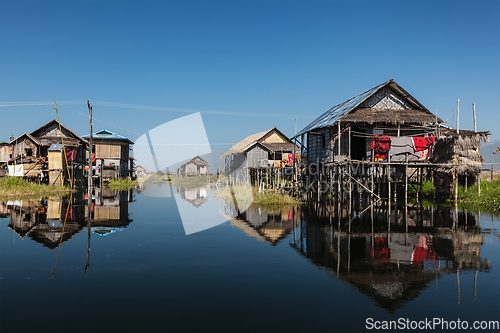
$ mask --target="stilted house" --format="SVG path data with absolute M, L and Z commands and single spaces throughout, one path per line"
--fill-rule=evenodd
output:
M 9 173 L 11 176 L 38 177 L 47 176 L 51 171 L 54 175 L 58 174 L 63 180 L 62 184 L 69 177 L 67 169 L 69 169 L 72 179 L 79 180 L 83 178 L 86 157 L 85 152 L 88 146 L 88 142 L 65 126 L 54 120 L 53 120 L 29 134 L 25 133 L 11 141 L 12 149 L 12 157 L 9 161 Z M 57 169 L 50 169 L 49 165 L 49 150 L 52 145 L 61 145 L 61 150 L 63 142 L 65 149 L 62 154 L 64 163 L 62 166 L 58 163 L 53 164 L 58 166 Z M 66 159 L 68 163 L 68 168 L 65 167 Z M 50 155 L 56 157 L 55 153 Z
M 95 159 L 97 166 L 101 166 L 101 176 L 105 179 L 119 178 L 132 177 L 133 167 L 133 159 L 130 158 L 130 148 L 134 143 L 127 138 L 107 130 L 103 129 L 93 134 L 92 140 L 93 148 L 93 152 L 95 155 Z M 88 140 L 91 136 L 87 135 L 83 137 Z
M 334 106 L 305 127 L 293 138 L 300 139 L 303 148 L 303 152 L 307 154 L 307 163 L 324 163 L 348 160 L 395 161 L 414 160 L 427 160 L 430 146 L 433 141 L 427 140 L 421 138 L 434 135 L 437 123 L 443 122 L 394 81 L 392 79 L 370 89 L 355 97 Z
M 292 167 L 296 147 L 290 139 L 275 127 L 274 128 L 251 135 L 240 141 L 220 157 L 225 160 L 225 165 L 224 170 L 226 173 L 241 166 L 255 169 L 273 167 Z
M 197 156 L 181 165 L 177 170 L 177 174 L 179 178 L 183 178 L 193 176 L 197 176 L 210 174 L 208 166 L 208 162 L 203 159 L 199 156 Z

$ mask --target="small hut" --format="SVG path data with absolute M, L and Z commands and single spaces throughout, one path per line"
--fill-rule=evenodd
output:
M 203 159 L 199 156 L 196 156 L 183 164 L 178 168 L 177 173 L 179 178 L 190 177 L 195 176 L 206 175 L 210 173 L 208 167 L 208 162 Z
M 480 152 L 481 140 L 489 142 L 489 132 L 476 132 L 468 130 L 460 130 L 458 134 L 456 129 L 446 128 L 441 127 L 440 130 L 441 137 L 437 140 L 434 150 L 432 162 L 440 165 L 435 167 L 435 171 L 450 173 L 454 171 L 459 175 L 464 176 L 477 176 L 481 171 L 483 159 Z
M 453 178 L 453 174 L 457 175 L 459 182 L 467 183 L 464 180 L 467 176 L 471 181 L 466 181 L 471 184 L 481 172 L 483 158 L 480 152 L 481 140 L 485 142 L 489 142 L 489 132 L 477 132 L 469 130 L 460 130 L 460 131 L 442 126 L 439 127 L 440 136 L 435 145 L 432 159 L 434 175 L 437 180 L 448 178 L 447 184 Z M 441 192 L 450 192 L 451 187 L 447 186 L 447 190 L 444 190 L 440 185 L 435 188 Z
M 494 154 L 500 154 L 500 146 L 499 149 L 498 147 L 496 151 L 494 151 Z

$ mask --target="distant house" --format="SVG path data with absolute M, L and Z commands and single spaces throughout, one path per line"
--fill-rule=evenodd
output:
M 147 173 L 147 169 L 144 167 L 140 165 L 138 165 L 134 167 L 135 176 L 141 176 L 146 174 Z
M 500 146 L 499 149 L 498 147 L 496 151 L 494 151 L 494 154 L 500 154 Z
M 130 146 L 134 144 L 132 141 L 127 138 L 107 130 L 104 129 L 94 133 L 92 139 L 93 151 L 97 163 L 102 165 L 102 177 L 106 179 L 117 178 L 132 177 L 133 165 L 133 159 L 130 158 Z M 87 135 L 83 137 L 88 140 L 91 135 Z
M 6 175 L 6 165 L 11 158 L 12 156 L 12 148 L 9 142 L 0 142 L 0 177 L 2 177 Z
M 5 142 L 0 142 L 0 164 L 8 162 L 11 159 L 12 155 L 12 147 L 9 142 L 7 142 L 3 141 Z
M 60 145 L 64 144 L 66 159 L 62 154 L 65 165 L 65 160 L 68 160 L 68 168 L 57 169 L 57 172 L 62 174 L 62 179 L 68 179 L 67 169 L 69 168 L 72 178 L 79 179 L 83 176 L 83 168 L 86 162 L 86 157 L 85 152 L 89 143 L 65 126 L 61 124 L 54 119 L 31 133 L 25 133 L 11 141 L 12 151 L 12 156 L 8 164 L 15 166 L 9 169 L 10 175 L 29 177 L 40 177 L 41 172 L 45 172 L 56 171 L 48 169 L 49 148 L 53 145 Z
M 221 159 L 225 158 L 225 170 L 230 169 L 232 165 L 241 165 L 246 162 L 246 167 L 251 168 L 262 168 L 270 166 L 276 166 L 280 167 L 287 166 L 292 166 L 293 160 L 293 154 L 296 147 L 290 139 L 275 127 L 274 128 L 251 135 L 240 141 L 222 155 Z
M 183 164 L 178 168 L 177 172 L 178 178 L 182 178 L 191 176 L 206 175 L 210 173 L 208 167 L 208 162 L 203 159 L 199 156 L 197 156 Z

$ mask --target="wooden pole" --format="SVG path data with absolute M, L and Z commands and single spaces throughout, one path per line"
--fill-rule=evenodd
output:
M 351 126 L 349 126 L 349 132 L 348 143 L 349 147 L 348 152 L 348 157 L 350 161 L 351 159 Z
M 88 165 L 88 169 L 89 169 L 87 174 L 88 178 L 88 189 L 87 193 L 88 199 L 87 206 L 88 204 L 87 211 L 87 225 L 88 233 L 87 254 L 86 261 L 85 272 L 87 272 L 89 265 L 90 248 L 91 228 L 91 223 L 92 217 L 91 219 L 92 209 L 92 107 L 89 101 L 87 101 L 88 105 L 89 113 L 89 127 L 90 131 Z
M 340 160 L 341 150 L 341 128 L 340 121 L 338 121 L 338 160 Z
M 477 132 L 476 119 L 475 103 L 473 103 L 473 115 L 474 127 L 474 131 Z
M 481 181 L 480 176 L 481 178 L 481 171 L 478 175 L 477 181 L 478 187 L 478 196 L 482 195 L 481 194 Z

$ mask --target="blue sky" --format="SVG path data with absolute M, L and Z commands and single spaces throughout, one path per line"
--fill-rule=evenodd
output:
M 50 103 L 58 100 L 61 122 L 81 135 L 88 134 L 87 98 L 93 105 L 95 131 L 104 128 L 134 140 L 150 129 L 200 109 L 213 149 L 226 149 L 246 136 L 275 126 L 291 137 L 294 133 L 294 118 L 299 130 L 332 106 L 392 78 L 430 110 L 437 108 L 441 119 L 452 119 L 452 109 L 460 98 L 460 128 L 472 128 L 472 102 L 476 103 L 478 130 L 491 130 L 492 140 L 500 139 L 500 119 L 497 99 L 500 94 L 500 1 L 181 1 L 0 1 L 0 141 L 34 130 L 57 116 Z

